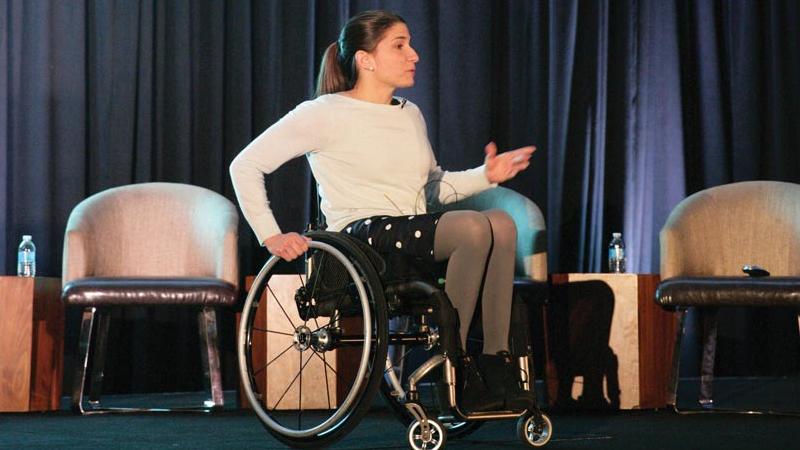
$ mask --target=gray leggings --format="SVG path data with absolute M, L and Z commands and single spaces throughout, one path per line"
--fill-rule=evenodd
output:
M 434 238 L 434 257 L 438 262 L 448 259 L 445 291 L 459 314 L 462 348 L 466 348 L 466 338 L 478 298 L 482 292 L 482 325 L 484 337 L 483 354 L 493 354 L 508 349 L 508 343 L 515 262 L 516 238 L 516 227 L 510 216 L 502 210 L 493 209 L 481 212 L 467 210 L 451 211 L 444 213 L 439 220 Z

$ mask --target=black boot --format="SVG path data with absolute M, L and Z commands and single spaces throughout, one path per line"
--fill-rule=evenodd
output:
M 478 364 L 480 369 L 486 376 L 486 383 L 494 395 L 504 399 L 504 406 L 505 410 L 519 411 L 523 409 L 533 408 L 535 404 L 535 397 L 534 393 L 523 389 L 521 385 L 521 376 L 520 369 L 516 360 L 509 355 L 507 352 L 502 351 L 495 355 L 483 354 L 478 357 Z
M 479 371 L 475 361 L 471 356 L 464 356 L 461 360 L 460 375 L 457 379 L 460 385 L 461 399 L 458 405 L 463 409 L 470 412 L 475 412 L 494 411 L 502 409 L 504 405 L 504 398 L 502 394 L 498 395 L 490 391 L 484 378 Z

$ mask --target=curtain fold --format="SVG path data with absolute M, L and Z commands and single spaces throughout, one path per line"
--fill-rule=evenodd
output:
M 74 204 L 84 197 L 83 189 L 72 189 L 73 180 L 85 173 L 86 155 L 85 128 L 74 124 L 86 121 L 86 97 L 85 10 L 82 4 L 71 5 L 64 2 L 32 2 L 5 0 L 0 3 L 6 21 L 4 28 L 0 29 L 3 59 L 0 63 L 3 73 L 0 86 L 4 114 L 0 129 L 0 151 L 2 155 L 3 195 L 0 201 L 0 229 L 4 229 L 2 260 L 4 273 L 16 273 L 16 249 L 23 234 L 31 234 L 41 254 L 37 259 L 37 272 L 44 275 L 58 273 L 52 268 L 60 268 L 61 248 L 63 241 L 64 219 Z
M 682 62 L 679 51 L 679 37 L 676 29 L 679 19 L 675 6 L 669 2 L 637 2 L 631 12 L 635 17 L 631 30 L 630 53 L 634 58 L 625 75 L 629 82 L 624 101 L 628 112 L 624 135 L 619 142 L 625 147 L 626 179 L 624 185 L 624 209 L 623 218 L 630 271 L 659 273 L 659 231 L 670 212 L 686 194 L 686 175 L 693 162 L 684 158 L 685 138 L 683 126 L 681 72 Z
M 575 0 L 512 0 L 501 2 L 358 1 L 253 1 L 179 0 L 167 2 L 95 0 L 67 2 L 0 0 L 0 178 L 0 234 L 4 248 L 0 263 L 11 274 L 16 264 L 14 252 L 22 234 L 32 234 L 39 250 L 38 273 L 47 276 L 60 275 L 63 232 L 69 212 L 83 198 L 110 187 L 136 182 L 171 181 L 201 185 L 234 198 L 227 170 L 229 162 L 254 137 L 296 105 L 311 97 L 321 55 L 349 16 L 366 8 L 392 8 L 407 19 L 419 57 L 416 87 L 397 93 L 418 104 L 424 112 L 435 153 L 443 167 L 455 170 L 482 164 L 484 144 L 495 139 L 503 150 L 529 144 L 538 145 L 530 168 L 507 185 L 535 200 L 546 214 L 550 272 L 603 271 L 610 232 L 622 231 L 628 247 L 628 271 L 658 272 L 658 233 L 670 210 L 686 195 L 717 184 L 754 179 L 800 180 L 800 56 L 795 48 L 800 39 L 800 7 L 794 0 L 744 1 L 633 0 L 582 2 Z M 302 230 L 309 216 L 312 179 L 302 157 L 265 179 L 280 225 L 287 230 Z M 267 256 L 243 221 L 240 236 L 242 274 L 253 274 Z

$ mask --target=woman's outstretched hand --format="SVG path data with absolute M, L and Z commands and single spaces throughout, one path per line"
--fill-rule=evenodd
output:
M 485 146 L 486 159 L 485 157 L 485 167 L 487 179 L 492 183 L 501 183 L 513 178 L 516 174 L 529 166 L 529 160 L 532 154 L 537 149 L 533 146 L 528 146 L 505 152 L 498 155 L 497 150 L 497 146 L 493 141 Z
M 278 256 L 287 261 L 290 261 L 305 253 L 309 248 L 308 243 L 312 240 L 295 232 L 278 234 L 265 239 L 264 244 L 271 254 Z

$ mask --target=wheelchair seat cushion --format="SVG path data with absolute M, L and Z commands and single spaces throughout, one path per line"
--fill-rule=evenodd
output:
M 234 285 L 215 278 L 120 278 L 82 278 L 67 283 L 62 292 L 62 299 L 68 305 L 91 306 L 124 305 L 189 305 L 212 306 L 232 306 L 237 300 L 237 290 Z
M 659 284 L 656 294 L 656 302 L 664 307 L 695 306 L 778 306 L 795 307 L 800 306 L 800 278 L 796 277 L 678 277 L 665 280 Z

